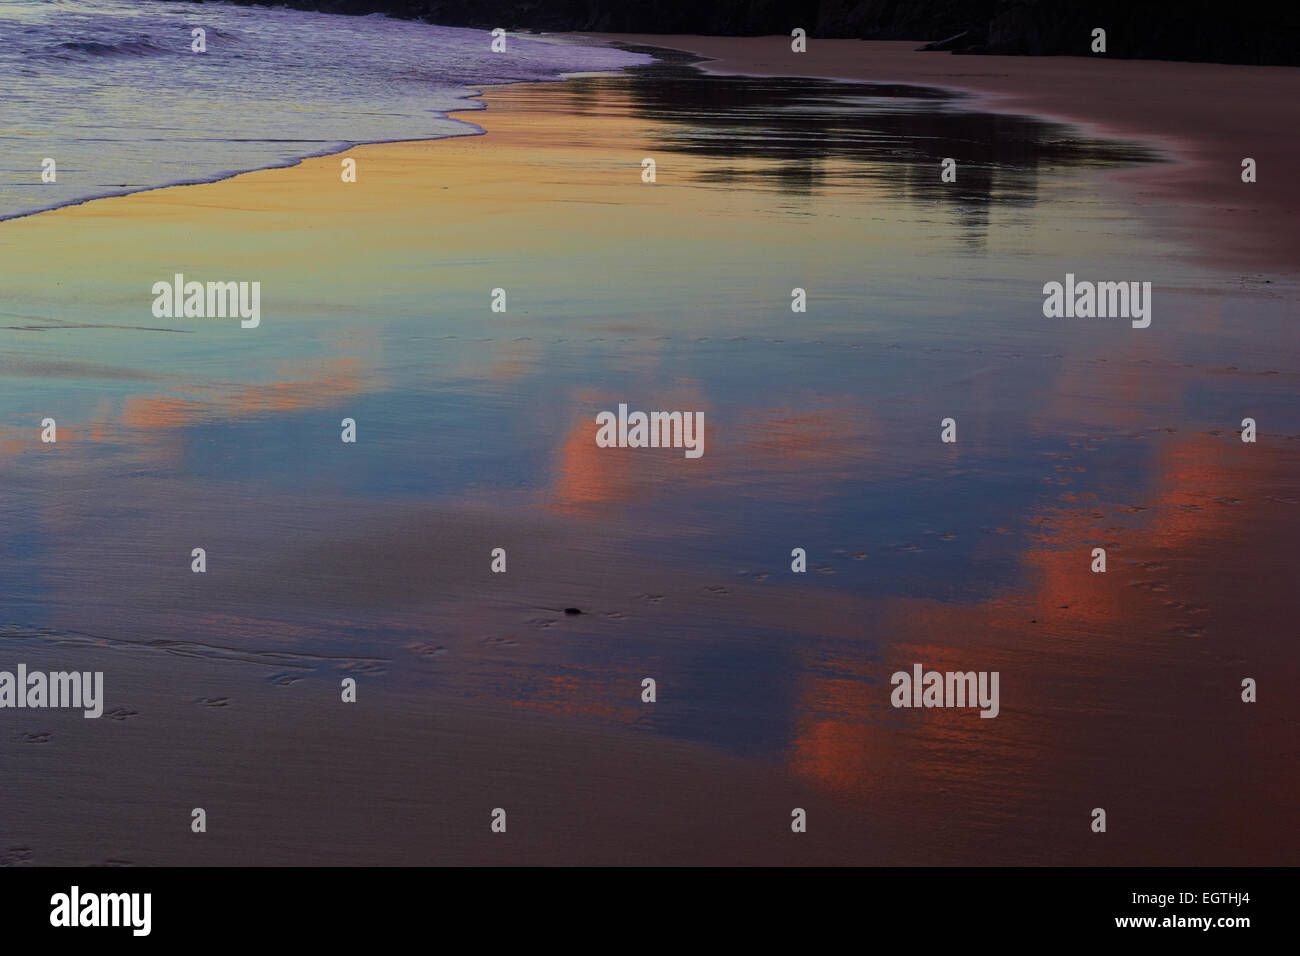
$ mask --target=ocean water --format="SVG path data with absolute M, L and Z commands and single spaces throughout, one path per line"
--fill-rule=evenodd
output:
M 240 171 L 289 164 L 305 156 L 334 152 L 353 144 L 478 134 L 479 128 L 447 113 L 481 108 L 471 97 L 475 87 L 502 82 L 557 79 L 565 73 L 614 69 L 650 60 L 640 53 L 509 36 L 506 54 L 492 53 L 486 31 L 431 26 L 379 16 L 344 17 L 277 8 L 122 0 L 6 0 L 0 4 L 0 62 L 4 110 L 0 133 L 0 219 L 92 198 L 170 184 L 214 180 Z M 56 160 L 57 181 L 41 182 L 42 160 Z M 194 28 L 206 30 L 206 53 L 191 52 Z

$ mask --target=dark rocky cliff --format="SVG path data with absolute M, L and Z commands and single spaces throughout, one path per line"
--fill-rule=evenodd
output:
M 445 0 L 274 0 L 275 4 L 345 14 L 385 13 L 452 26 L 502 27 L 512 31 L 592 31 L 734 35 L 788 34 L 793 27 L 804 27 L 810 36 L 947 41 L 941 48 L 970 53 L 986 52 L 1029 55 L 1088 55 L 1093 27 L 1107 30 L 1107 55 L 1114 57 L 1289 65 L 1299 65 L 1300 3 L 1253 4 L 1248 0 L 1234 4 L 1197 0 L 1177 3 L 1136 0 L 791 0 Z M 251 5 L 264 0 L 233 0 Z

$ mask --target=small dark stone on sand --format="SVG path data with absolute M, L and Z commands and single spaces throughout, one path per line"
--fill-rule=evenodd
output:
M 564 613 L 567 615 L 579 615 L 582 613 L 581 610 L 575 607 L 569 607 L 564 609 Z

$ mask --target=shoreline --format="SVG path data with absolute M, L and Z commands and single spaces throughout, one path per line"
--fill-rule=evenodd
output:
M 576 77 L 587 75 L 588 71 L 574 71 L 545 78 L 521 80 L 509 79 L 463 85 L 464 98 L 472 103 L 457 108 L 439 112 L 442 117 L 468 128 L 463 132 L 437 136 L 409 136 L 392 139 L 367 139 L 343 141 L 341 146 L 332 146 L 280 162 L 224 171 L 207 178 L 185 179 L 90 195 L 16 213 L 0 213 L 0 223 L 26 218 L 94 202 L 162 190 L 219 183 L 243 176 L 271 170 L 295 168 L 310 160 L 331 158 L 364 147 L 436 142 L 485 135 L 487 130 L 481 125 L 462 118 L 459 114 L 475 114 L 484 112 L 489 107 L 483 98 L 488 91 L 521 83 L 534 84 L 563 84 Z M 574 44 L 589 46 L 599 46 L 604 44 Z M 613 71 L 614 76 L 628 67 Z
M 310 153 L 285 162 L 224 172 L 211 178 L 184 180 L 134 188 L 124 191 L 93 195 L 64 202 L 54 205 L 7 215 L 0 214 L 0 223 L 18 220 L 101 201 L 158 191 L 187 187 L 211 185 L 228 181 L 238 177 L 271 170 L 295 168 L 310 160 L 340 156 L 357 148 L 369 146 L 394 145 L 415 142 L 436 142 L 441 140 L 484 135 L 486 130 L 464 120 L 458 120 L 470 126 L 477 126 L 475 130 L 461 134 L 422 139 L 404 139 L 349 142 L 338 149 L 332 147 L 324 151 Z M 466 107 L 446 113 L 448 119 L 453 119 L 452 113 L 471 112 L 481 112 L 471 107 Z M 482 92 L 473 92 L 474 97 L 482 96 Z
M 1058 57 L 961 56 L 940 52 L 920 52 L 913 41 L 810 40 L 806 54 L 791 53 L 788 37 L 720 37 L 606 33 L 561 34 L 666 49 L 705 58 L 695 65 L 706 73 L 908 84 L 948 90 L 970 97 L 965 105 L 983 111 L 1028 115 L 1078 128 L 1082 132 L 1152 145 L 1172 161 L 1108 173 L 1107 178 L 1159 235 L 1167 231 L 1190 246 L 1192 260 L 1230 271 L 1294 274 L 1300 266 L 1300 232 L 1292 224 L 1300 209 L 1300 184 L 1288 168 L 1291 152 L 1284 135 L 1300 124 L 1300 69 L 1165 61 L 1117 60 Z M 1257 160 L 1260 179 L 1249 186 L 1241 182 L 1241 159 L 1248 156 Z M 1223 217 L 1250 221 L 1249 231 L 1224 226 Z M 1211 232 L 1227 242 L 1212 249 Z
M 1187 246 L 1187 259 L 1217 270 L 1286 276 L 1300 271 L 1300 231 L 1290 227 L 1300 208 L 1300 180 L 1280 174 L 1251 184 L 1252 196 L 1242 196 L 1238 160 L 1228 143 L 1259 111 L 1242 89 L 1227 91 L 1215 112 L 1220 123 L 1191 136 L 1166 116 L 1151 128 L 1140 128 L 1139 121 L 1153 119 L 1145 110 L 1169 107 L 1167 95 L 1149 100 L 1118 99 L 1113 84 L 1152 71 L 1180 81 L 1193 76 L 1202 85 L 1214 79 L 1201 73 L 1245 74 L 1251 85 L 1273 80 L 1284 82 L 1293 95 L 1277 97 L 1290 106 L 1275 126 L 1283 130 L 1300 122 L 1300 68 L 1130 60 L 1090 60 L 1078 57 L 955 56 L 945 52 L 920 52 L 912 41 L 817 40 L 795 61 L 785 37 L 737 37 L 604 33 L 554 33 L 559 39 L 612 43 L 701 58 L 685 65 L 662 57 L 659 64 L 695 67 L 705 74 L 915 85 L 958 94 L 965 109 L 1031 117 L 1068 126 L 1095 137 L 1138 143 L 1160 153 L 1162 162 L 1103 172 L 1104 179 L 1151 228 L 1153 237 L 1174 238 Z M 360 148 L 434 142 L 487 135 L 488 128 L 459 116 L 487 111 L 486 92 L 522 83 L 567 84 L 580 72 L 543 80 L 509 81 L 466 87 L 468 97 L 478 105 L 447 111 L 445 117 L 472 128 L 461 135 L 352 142 L 285 162 L 224 173 L 214 178 L 180 181 L 84 198 L 0 218 L 1 223 L 141 193 L 218 183 L 271 170 L 296 168 L 311 160 L 334 158 Z M 1079 91 L 1089 70 L 1110 85 L 1100 101 L 1115 113 L 1099 116 L 1100 105 L 1081 106 Z M 1232 231 L 1223 247 L 1210 248 L 1210 232 L 1222 238 L 1222 217 L 1251 220 L 1250 232 Z M 985 72 L 964 67 L 987 62 L 993 67 Z M 874 59 L 872 67 L 858 65 L 867 55 Z M 1290 155 L 1282 147 L 1271 156 Z

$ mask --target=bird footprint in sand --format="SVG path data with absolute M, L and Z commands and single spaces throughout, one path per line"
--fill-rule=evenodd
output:
M 426 642 L 412 642 L 405 646 L 418 656 L 429 658 L 433 658 L 444 656 L 447 652 L 446 647 Z
M 9 867 L 29 864 L 32 857 L 32 851 L 30 848 L 18 846 L 20 847 L 12 847 L 0 855 L 0 867 Z

